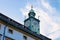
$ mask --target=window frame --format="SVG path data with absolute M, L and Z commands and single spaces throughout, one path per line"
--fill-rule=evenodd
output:
M 23 39 L 26 40 L 27 40 L 27 36 L 23 35 Z
M 1 22 L 0 24 L 0 30 L 1 28 Z
M 9 28 L 8 31 L 10 34 L 13 34 L 13 30 Z
M 1 40 L 2 35 L 0 33 L 0 40 Z

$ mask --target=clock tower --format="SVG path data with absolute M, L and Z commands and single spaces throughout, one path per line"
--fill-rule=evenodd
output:
M 40 34 L 40 28 L 39 24 L 40 20 L 35 18 L 36 13 L 34 11 L 32 7 L 31 10 L 30 10 L 28 15 L 29 17 L 28 18 L 24 20 L 24 25 L 30 29 L 32 31 L 38 34 Z

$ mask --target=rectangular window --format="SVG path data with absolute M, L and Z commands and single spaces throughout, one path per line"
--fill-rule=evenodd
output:
M 0 25 L 0 30 L 1 28 L 1 23 Z
M 12 34 L 13 34 L 13 30 L 12 29 L 8 29 L 8 32 Z
M 6 36 L 5 40 L 14 40 L 14 39 L 7 37 Z
M 0 40 L 1 40 L 2 35 L 0 33 Z
M 27 37 L 25 36 L 23 36 L 24 40 L 27 40 Z

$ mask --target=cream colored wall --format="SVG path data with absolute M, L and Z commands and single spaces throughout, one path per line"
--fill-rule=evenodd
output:
M 32 36 L 32 35 L 25 32 L 12 26 L 10 25 L 8 25 L 4 22 L 0 20 L 1 25 L 2 24 L 7 25 L 7 27 L 18 32 L 23 34 L 24 35 L 25 35 L 29 38 L 36 40 L 41 40 L 39 38 Z

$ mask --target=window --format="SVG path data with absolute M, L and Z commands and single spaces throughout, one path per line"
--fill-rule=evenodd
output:
M 1 23 L 0 25 L 0 30 L 1 28 Z
M 5 40 L 14 40 L 12 38 L 6 37 Z
M 39 27 L 38 30 L 39 32 Z
M 23 36 L 24 40 L 27 40 L 27 37 L 25 36 Z
M 13 30 L 12 29 L 8 29 L 8 32 L 12 34 L 13 34 Z
M 2 35 L 0 33 L 0 40 L 1 40 Z

